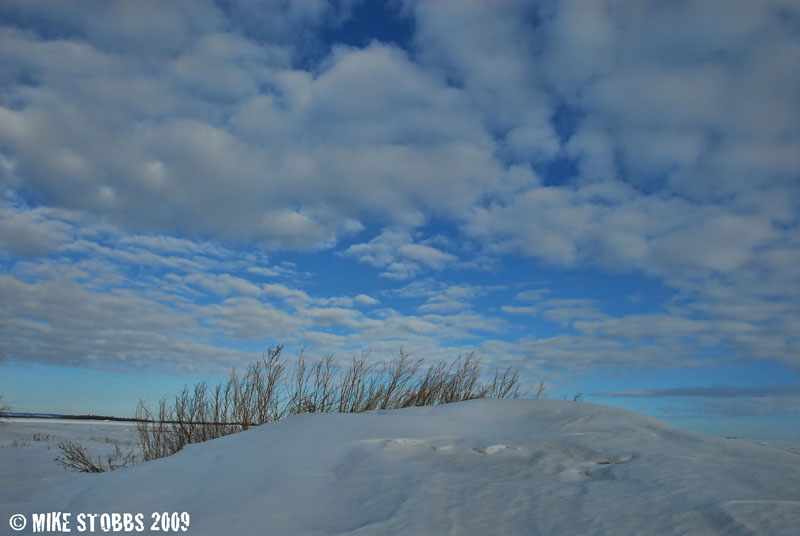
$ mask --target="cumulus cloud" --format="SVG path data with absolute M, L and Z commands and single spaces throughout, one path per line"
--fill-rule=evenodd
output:
M 367 243 L 355 244 L 348 247 L 343 254 L 380 268 L 387 268 L 380 274 L 384 277 L 400 280 L 411 278 L 424 269 L 441 270 L 459 260 L 456 256 L 428 245 L 415 243 L 411 235 L 408 231 L 400 229 L 388 229 Z
M 44 210 L 21 211 L 0 207 L 0 247 L 4 248 L 15 254 L 26 257 L 40 256 L 69 239 L 70 225 L 43 216 Z
M 594 321 L 608 319 L 607 315 L 598 310 L 598 304 L 588 299 L 565 299 L 561 298 L 543 299 L 534 294 L 537 301 L 536 305 L 527 305 L 523 306 L 513 305 L 507 305 L 500 307 L 504 312 L 512 314 L 524 314 L 538 316 L 548 321 L 556 323 L 564 327 L 571 325 L 574 321 Z
M 212 243 L 154 235 L 127 234 L 112 226 L 69 222 L 69 218 L 57 219 L 51 211 L 19 211 L 23 218 L 37 219 L 45 228 L 58 222 L 65 242 L 53 246 L 45 255 L 28 259 L 1 257 L 8 271 L 0 276 L 0 296 L 3 302 L 0 353 L 2 363 L 36 363 L 125 370 L 153 369 L 177 373 L 210 373 L 248 362 L 269 344 L 285 343 L 297 348 L 310 344 L 327 344 L 313 350 L 341 354 L 372 349 L 393 356 L 401 347 L 434 358 L 450 358 L 471 349 L 465 339 L 476 340 L 483 331 L 503 331 L 502 320 L 474 313 L 465 302 L 461 307 L 407 314 L 382 306 L 379 300 L 366 294 L 347 296 L 310 293 L 298 287 L 306 280 L 287 265 L 271 265 L 264 254 L 248 250 L 232 249 Z M 449 300 L 467 300 L 476 293 L 468 286 L 455 286 L 416 297 L 423 302 L 433 303 L 439 294 Z
M 446 0 L 433 2 L 417 1 L 406 2 L 416 15 L 417 30 L 414 40 L 422 62 L 453 79 L 483 116 L 489 128 L 498 135 L 502 134 L 508 152 L 523 160 L 553 156 L 558 150 L 558 138 L 550 121 L 553 101 L 540 83 L 532 53 L 542 45 L 534 25 L 537 8 L 529 3 L 516 1 L 489 4 L 471 0 L 455 4 Z
M 204 368 L 237 355 L 244 356 L 243 352 L 220 348 L 200 342 L 206 333 L 195 321 L 192 315 L 177 311 L 129 290 L 119 289 L 112 293 L 97 293 L 70 281 L 50 280 L 30 285 L 6 274 L 0 277 L 0 290 L 3 302 L 13 306 L 3 308 L 1 353 L 4 362 L 27 362 L 133 370 L 143 367 L 156 367 L 174 372 L 192 370 L 192 359 L 202 361 Z
M 5 264 L 4 303 L 12 303 L 3 356 L 33 355 L 24 342 L 35 339 L 40 355 L 53 359 L 62 342 L 71 363 L 98 352 L 65 340 L 68 329 L 85 330 L 105 355 L 145 356 L 162 344 L 172 356 L 185 347 L 210 358 L 224 352 L 202 339 L 208 335 L 253 341 L 272 334 L 303 334 L 344 346 L 409 342 L 430 350 L 462 348 L 479 333 L 501 333 L 521 313 L 570 329 L 557 336 L 506 341 L 506 350 L 534 364 L 574 370 L 607 366 L 683 366 L 704 352 L 735 358 L 755 357 L 798 367 L 799 295 L 800 151 L 798 7 L 792 1 L 600 2 L 404 1 L 401 8 L 414 30 L 407 47 L 375 41 L 356 47 L 323 38 L 353 15 L 354 2 L 108 2 L 87 11 L 74 2 L 6 1 L 0 6 L 0 246 Z M 640 274 L 660 280 L 675 296 L 654 313 L 610 316 L 599 303 L 533 291 L 495 302 L 491 314 L 475 314 L 473 304 L 486 288 L 415 281 L 420 275 L 443 277 L 451 267 L 493 269 L 492 259 L 521 258 L 549 266 Z M 387 280 L 412 283 L 382 294 L 357 288 L 327 296 L 309 291 L 295 266 L 270 262 L 264 251 L 329 250 L 373 267 Z M 86 307 L 98 324 L 65 325 L 46 311 L 66 311 L 58 299 Z M 385 296 L 414 298 L 413 307 L 401 314 L 385 301 Z M 41 301 L 41 310 L 20 310 L 23 294 Z M 453 237 L 430 236 L 434 221 L 443 223 Z M 178 331 L 172 343 L 151 318 Z M 96 314 L 117 307 L 124 319 Z
M 297 55 L 304 41 L 287 29 L 340 23 L 349 16 L 350 5 L 321 2 L 278 5 L 255 3 L 187 10 L 171 5 L 153 23 L 150 8 L 113 3 L 83 19 L 31 3 L 9 3 L 4 9 L 32 27 L 54 25 L 58 38 L 6 25 L 0 35 L 9 97 L 0 110 L 0 142 L 15 162 L 14 180 L 26 191 L 48 196 L 50 204 L 77 209 L 139 230 L 182 232 L 246 242 L 253 239 L 272 249 L 332 247 L 340 237 L 363 229 L 365 223 L 418 225 L 434 214 L 465 221 L 463 229 L 494 250 L 569 264 L 595 260 L 618 267 L 649 268 L 658 258 L 683 258 L 691 268 L 727 270 L 739 266 L 769 237 L 771 221 L 786 222 L 798 208 L 790 202 L 778 213 L 769 210 L 775 199 L 796 199 L 798 124 L 794 99 L 799 82 L 790 66 L 800 49 L 791 32 L 792 5 L 734 2 L 724 25 L 705 23 L 718 17 L 716 1 L 672 6 L 562 2 L 550 4 L 466 2 L 454 10 L 447 2 L 407 2 L 406 11 L 415 18 L 414 58 L 396 46 L 374 43 L 364 48 L 333 47 L 314 68 L 300 66 Z M 579 187 L 542 187 L 533 176 L 518 182 L 525 163 L 541 164 L 566 155 L 577 163 Z M 412 247 L 389 273 L 399 274 L 426 260 L 440 265 L 449 259 Z M 563 134 L 554 132 L 560 105 L 579 110 L 583 119 Z M 727 239 L 747 227 L 745 243 Z M 715 249 L 691 248 L 694 243 L 712 242 Z M 721 214 L 717 201 L 734 198 Z M 677 207 L 674 197 L 690 199 Z
M 355 304 L 362 306 L 376 305 L 380 303 L 378 300 L 370 296 L 363 294 L 358 294 L 354 299 Z
M 230 336 L 237 339 L 254 340 L 277 339 L 285 337 L 287 333 L 295 333 L 301 328 L 308 323 L 302 319 L 267 302 L 253 298 L 241 297 L 235 297 L 226 299 L 220 303 L 207 306 L 197 311 L 201 316 Z
M 413 62 L 400 48 L 376 43 L 363 49 L 337 47 L 314 71 L 295 68 L 284 46 L 266 34 L 257 42 L 245 34 L 221 31 L 218 12 L 173 48 L 154 48 L 146 63 L 120 36 L 120 46 L 106 46 L 106 38 L 89 29 L 136 15 L 117 12 L 131 9 L 113 4 L 114 8 L 94 14 L 84 25 L 72 26 L 30 6 L 41 21 L 59 28 L 57 39 L 5 26 L 0 32 L 9 98 L 0 104 L 0 146 L 14 157 L 14 181 L 22 183 L 22 191 L 46 196 L 52 206 L 68 207 L 141 231 L 186 233 L 242 243 L 254 240 L 271 249 L 307 249 L 333 246 L 339 237 L 363 229 L 362 220 L 418 225 L 431 214 L 456 214 L 483 194 L 486 180 L 499 175 L 500 167 L 493 158 L 491 140 L 467 99 Z M 26 13 L 25 3 L 8 8 Z M 287 12 L 298 9 L 290 2 Z
M 598 265 L 616 271 L 643 271 L 661 278 L 678 288 L 695 290 L 694 299 L 709 306 L 718 301 L 699 289 L 711 279 L 736 289 L 747 273 L 759 272 L 793 296 L 794 278 L 766 260 L 791 249 L 791 237 L 798 225 L 798 185 L 800 122 L 792 93 L 800 83 L 796 69 L 789 67 L 799 58 L 800 48 L 791 21 L 797 19 L 797 7 L 783 1 L 766 4 L 736 2 L 724 4 L 732 19 L 724 24 L 714 24 L 722 4 L 712 1 L 665 6 L 656 4 L 559 2 L 536 7 L 509 2 L 497 9 L 471 8 L 490 20 L 486 27 L 504 23 L 510 11 L 518 14 L 517 21 L 532 21 L 526 32 L 508 32 L 504 46 L 510 46 L 511 36 L 523 35 L 531 45 L 516 54 L 526 59 L 527 71 L 553 83 L 557 100 L 580 112 L 579 119 L 564 132 L 560 153 L 574 161 L 578 174 L 562 184 L 536 184 L 472 208 L 462 229 L 500 254 L 519 254 L 561 266 Z M 439 32 L 436 42 L 450 42 L 457 29 L 430 15 Z M 420 4 L 420 18 L 437 9 Z

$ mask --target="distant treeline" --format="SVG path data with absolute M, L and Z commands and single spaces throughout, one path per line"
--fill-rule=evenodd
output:
M 134 422 L 138 422 L 143 420 L 138 418 L 124 417 L 118 417 L 89 414 L 87 415 L 61 415 L 57 418 L 63 419 L 82 420 L 94 420 L 111 421 Z
M 56 420 L 60 419 L 77 420 L 106 421 L 129 422 L 140 422 L 170 424 L 180 424 L 181 420 L 167 420 L 159 421 L 154 419 L 150 419 L 131 417 L 120 417 L 89 414 L 78 415 L 62 414 L 24 413 L 15 412 L 13 413 L 0 413 L 0 416 L 8 418 L 27 418 Z M 225 424 L 228 425 L 232 424 L 242 426 L 246 423 L 213 422 L 199 422 L 196 424 L 209 426 Z
M 0 415 L 5 418 L 27 418 L 50 419 L 58 419 L 63 417 L 59 414 L 33 413 L 7 412 L 2 412 Z
M 109 415 L 63 415 L 59 413 L 28 413 L 10 412 L 8 413 L 0 413 L 4 417 L 11 419 L 70 419 L 78 421 L 120 421 L 137 422 L 141 420 L 134 417 L 113 417 Z
M 8 418 L 23 418 L 46 419 L 58 419 L 81 420 L 106 421 L 139 422 L 143 420 L 141 419 L 133 417 L 120 417 L 89 414 L 79 415 L 61 414 L 9 412 L 7 413 L 2 413 L 2 416 Z

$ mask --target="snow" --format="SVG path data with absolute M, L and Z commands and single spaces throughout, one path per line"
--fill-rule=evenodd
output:
M 150 512 L 187 512 L 192 515 L 188 535 L 249 534 L 477 534 L 796 534 L 800 523 L 800 456 L 795 449 L 702 435 L 674 428 L 648 417 L 625 410 L 581 402 L 542 400 L 477 400 L 452 405 L 354 414 L 305 414 L 265 425 L 250 431 L 187 447 L 175 456 L 100 475 L 51 475 L 26 477 L 4 459 L 15 448 L 6 448 L 12 423 L 0 427 L 3 448 L 0 512 L 6 521 L 12 514 L 42 512 L 100 513 L 109 512 L 144 513 L 148 535 Z
M 114 452 L 113 441 L 117 441 L 124 452 L 135 450 L 139 442 L 134 423 L 106 421 L 91 421 L 60 419 L 15 418 L 0 424 L 0 512 L 5 514 L 8 509 L 6 501 L 17 502 L 22 498 L 36 493 L 59 481 L 79 479 L 84 475 L 66 471 L 54 460 L 60 453 L 57 446 L 60 441 L 72 441 L 82 444 L 94 457 Z M 7 520 L 0 519 L 0 531 L 5 530 Z

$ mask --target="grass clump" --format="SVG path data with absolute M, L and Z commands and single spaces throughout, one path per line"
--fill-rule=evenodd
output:
M 174 454 L 187 445 L 243 431 L 249 428 L 301 413 L 358 413 L 368 411 L 444 404 L 474 399 L 493 398 L 517 398 L 527 393 L 520 393 L 519 372 L 510 366 L 503 371 L 497 370 L 489 383 L 482 382 L 478 358 L 472 352 L 451 362 L 443 362 L 423 370 L 423 359 L 412 360 L 402 349 L 398 357 L 382 367 L 367 361 L 368 354 L 353 358 L 343 371 L 331 354 L 309 363 L 301 353 L 291 371 L 287 371 L 287 363 L 282 357 L 283 346 L 269 348 L 260 361 L 252 362 L 241 377 L 234 371 L 227 381 L 212 386 L 202 381 L 192 388 L 186 387 L 170 402 L 163 398 L 153 409 L 140 400 L 136 411 L 137 425 L 142 460 L 147 461 Z M 537 398 L 544 392 L 542 383 L 536 393 Z
M 11 411 L 11 406 L 5 401 L 3 395 L 0 395 L 0 423 L 5 422 L 8 418 L 7 413 Z
M 61 464 L 65 470 L 70 469 L 80 472 L 91 473 L 99 473 L 119 469 L 136 463 L 136 456 L 131 452 L 127 453 L 123 453 L 118 442 L 113 442 L 115 447 L 114 451 L 104 457 L 98 456 L 93 458 L 85 447 L 73 441 L 61 441 L 58 445 L 61 454 L 55 458 L 55 461 Z

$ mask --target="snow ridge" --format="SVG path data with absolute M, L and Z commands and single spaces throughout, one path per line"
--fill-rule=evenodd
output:
M 265 425 L 250 431 L 187 447 L 176 455 L 117 472 L 73 478 L 44 489 L 27 500 L 0 502 L 9 514 L 45 511 L 122 512 L 188 511 L 191 515 L 190 534 L 468 534 L 795 534 L 800 522 L 800 457 L 788 451 L 684 431 L 629 411 L 589 403 L 545 400 L 476 400 L 450 405 L 353 414 L 304 414 Z

